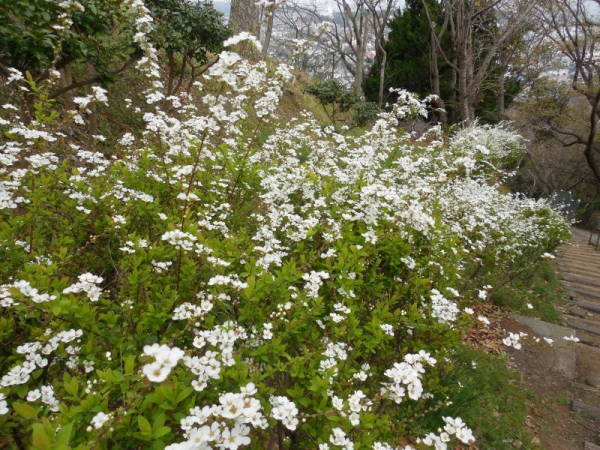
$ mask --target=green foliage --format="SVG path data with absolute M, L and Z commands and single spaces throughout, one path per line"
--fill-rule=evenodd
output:
M 134 50 L 130 42 L 124 41 L 120 35 L 115 35 L 114 31 L 124 19 L 122 8 L 122 0 L 80 0 L 83 11 L 73 2 L 60 2 L 49 0 L 17 0 L 0 2 L 0 61 L 4 67 L 13 67 L 22 71 L 29 70 L 37 77 L 47 75 L 46 71 L 53 66 L 59 69 L 72 62 L 84 61 L 92 65 L 100 73 L 106 72 L 108 67 L 115 63 L 128 58 Z
M 380 108 L 376 102 L 358 102 L 354 107 L 354 121 L 355 125 L 360 127 L 365 125 L 374 120 L 377 114 L 381 112 Z
M 466 422 L 472 425 L 478 436 L 482 436 L 486 448 L 510 450 L 514 448 L 514 442 L 519 441 L 525 444 L 527 449 L 533 447 L 527 444 L 531 441 L 531 437 L 523 425 L 529 411 L 529 394 L 518 384 L 519 374 L 507 367 L 507 361 L 499 356 L 491 355 L 479 350 L 467 347 L 461 347 L 454 356 L 456 362 L 451 373 L 444 378 L 444 385 L 449 386 L 451 405 L 441 410 L 440 415 L 454 415 L 460 410 Z M 466 405 L 473 405 L 473 409 L 463 412 Z
M 334 125 L 338 119 L 337 112 L 346 112 L 360 100 L 353 92 L 342 84 L 339 80 L 333 79 L 321 81 L 305 88 L 305 92 L 315 96 L 319 101 Z M 331 106 L 331 112 L 328 112 L 326 106 Z
M 562 288 L 554 267 L 549 261 L 541 260 L 524 266 L 518 274 L 508 282 L 502 283 L 495 283 L 496 287 L 491 293 L 491 300 L 497 305 L 510 308 L 518 313 L 539 318 L 547 322 L 560 323 L 561 315 L 556 307 L 563 299 L 561 294 Z
M 207 52 L 219 52 L 222 48 L 222 42 L 231 35 L 231 31 L 224 25 L 222 15 L 213 7 L 212 3 L 198 0 L 191 1 L 183 0 L 149 0 L 146 4 L 154 18 L 157 25 L 153 37 L 157 48 L 163 49 L 169 54 L 177 53 L 184 58 L 194 59 L 201 64 L 206 61 Z

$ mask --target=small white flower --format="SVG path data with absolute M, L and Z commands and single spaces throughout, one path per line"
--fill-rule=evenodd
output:
M 103 412 L 99 412 L 93 417 L 91 421 L 91 425 L 96 429 L 100 428 L 110 419 L 110 415 L 106 414 Z

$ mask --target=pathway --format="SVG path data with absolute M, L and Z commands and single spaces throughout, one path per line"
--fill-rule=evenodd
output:
M 572 239 L 558 249 L 556 262 L 567 299 L 560 307 L 562 314 L 562 325 L 548 323 L 531 317 L 513 316 L 514 321 L 508 321 L 506 325 L 510 331 L 523 331 L 533 336 L 552 338 L 554 342 L 550 347 L 543 342 L 539 344 L 530 341 L 519 351 L 511 352 L 512 360 L 521 373 L 523 381 L 533 394 L 529 420 L 531 430 L 543 450 L 600 450 L 600 251 L 588 244 L 589 233 L 575 228 Z M 564 337 L 575 335 L 580 339 L 580 343 L 567 342 Z
M 575 380 L 586 384 L 593 389 L 587 391 L 582 400 L 581 395 L 574 396 L 571 404 L 573 411 L 579 414 L 600 418 L 600 245 L 597 251 L 594 245 L 589 244 L 589 232 L 575 228 L 572 239 L 566 244 L 562 246 L 558 253 L 557 264 L 562 281 L 569 299 L 563 311 L 565 325 L 574 330 L 576 335 L 580 339 L 580 343 L 576 345 L 575 356 L 576 365 Z M 587 442 L 584 448 L 589 449 L 600 450 L 600 446 Z
M 597 373 L 587 373 L 594 370 L 593 366 L 588 369 L 582 368 L 581 376 L 600 376 L 600 250 L 595 250 L 594 246 L 588 244 L 589 233 L 579 229 L 574 229 L 571 241 L 560 249 L 557 262 L 560 274 L 567 292 L 570 298 L 566 308 L 564 318 L 567 326 L 574 329 L 583 346 L 583 350 L 588 350 L 598 357 Z

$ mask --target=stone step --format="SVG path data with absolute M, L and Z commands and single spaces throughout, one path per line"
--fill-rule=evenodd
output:
M 578 400 L 573 400 L 571 405 L 573 410 L 594 416 L 600 418 L 600 407 L 587 404 Z
M 576 346 L 577 376 L 582 379 L 585 379 L 588 384 L 596 388 L 600 387 L 597 383 L 600 376 L 600 348 L 578 343 Z
M 599 336 L 600 336 L 600 324 L 596 321 L 585 319 L 577 318 L 573 318 L 567 317 L 566 322 L 569 327 Z
M 594 267 L 597 271 L 600 267 L 600 257 L 599 259 L 578 255 L 566 255 L 561 257 L 561 261 L 569 262 L 578 266 L 582 268 L 594 269 Z
M 573 316 L 580 318 L 593 320 L 595 319 L 600 321 L 600 314 L 594 313 L 595 312 L 580 307 L 576 305 L 578 304 L 573 304 L 567 308 L 566 313 Z
M 588 286 L 596 287 L 600 289 L 600 276 L 597 278 L 570 273 L 567 271 L 561 274 L 562 279 L 569 282 L 578 284 Z
M 600 336 L 581 330 L 577 330 L 576 334 L 579 339 L 581 344 L 589 347 L 596 348 L 600 348 Z
M 582 244 L 575 243 L 564 249 L 565 250 L 561 253 L 567 253 L 571 252 L 582 253 L 593 255 L 597 253 L 594 252 L 600 252 L 600 248 L 599 246 L 599 250 L 596 250 L 594 245 Z
M 565 255 L 561 256 L 561 260 L 569 263 L 574 264 L 582 268 L 589 268 L 593 270 L 593 268 L 598 268 L 600 264 L 600 259 L 577 255 Z
M 513 315 L 512 318 L 516 321 L 532 330 L 537 335 L 553 339 L 554 343 L 546 348 L 541 349 L 536 356 L 536 362 L 545 370 L 557 372 L 571 380 L 577 378 L 576 346 L 571 342 L 567 342 L 563 338 L 577 333 L 572 329 L 568 328 L 529 317 L 520 315 Z
M 579 286 L 568 283 L 563 281 L 563 287 L 566 293 L 573 298 L 585 300 L 595 302 L 600 301 L 595 296 L 595 292 L 591 290 L 584 286 L 579 285 Z
M 592 302 L 581 300 L 580 300 L 575 303 L 577 307 L 590 311 L 594 313 L 600 313 L 600 302 Z
M 597 274 L 600 270 L 600 263 L 584 261 L 579 260 L 581 259 L 573 258 L 561 257 L 559 261 L 559 267 L 564 266 L 567 268 L 575 269 L 582 272 L 590 274 Z
M 570 286 L 566 282 L 565 284 L 567 285 L 569 293 L 575 294 L 577 296 L 581 296 L 589 299 L 589 298 L 593 299 L 600 300 L 600 292 L 594 291 L 590 289 L 586 289 L 578 287 Z
M 599 287 L 594 283 L 600 283 L 600 272 L 598 275 L 589 273 L 589 271 L 582 271 L 575 268 L 568 267 L 562 266 L 558 267 L 560 278 L 566 281 L 575 283 L 577 281 L 571 281 L 575 278 L 582 280 L 586 280 L 586 283 L 579 281 L 579 283 L 584 284 L 595 287 Z
M 588 245 L 572 245 L 563 249 L 559 254 L 562 255 L 568 254 L 587 255 L 593 258 L 599 256 L 600 256 L 600 247 L 597 251 L 594 246 Z
M 577 255 L 585 255 L 594 258 L 600 256 L 600 247 L 597 251 L 594 246 L 583 247 L 577 246 L 572 246 L 559 253 L 562 255 L 570 254 Z

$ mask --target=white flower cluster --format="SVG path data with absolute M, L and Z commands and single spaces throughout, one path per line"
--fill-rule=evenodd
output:
M 263 47 L 254 34 L 246 32 L 241 32 L 236 35 L 229 38 L 223 42 L 223 47 L 227 47 L 235 45 L 241 42 L 248 41 L 252 43 L 257 49 L 259 52 Z
M 299 412 L 295 404 L 286 397 L 284 396 L 271 396 L 269 400 L 272 406 L 271 415 L 275 420 L 282 422 L 285 427 L 291 431 L 295 430 L 299 422 L 297 417 Z
M 307 296 L 311 298 L 317 298 L 318 296 L 319 290 L 324 280 L 329 279 L 330 277 L 329 273 L 322 271 L 311 271 L 310 273 L 304 274 L 302 278 L 306 281 L 305 288 L 307 292 Z
M 251 444 L 250 436 L 251 426 L 263 429 L 267 428 L 268 424 L 262 412 L 262 406 L 259 400 L 253 397 L 257 392 L 256 388 L 252 382 L 241 388 L 241 393 L 226 393 L 219 396 L 219 404 L 208 406 L 201 408 L 196 407 L 191 409 L 188 415 L 181 420 L 181 426 L 187 440 L 180 443 L 168 445 L 164 450 L 194 450 L 202 448 L 211 448 L 234 449 Z
M 85 273 L 78 276 L 79 281 L 71 285 L 63 290 L 63 293 L 68 294 L 75 294 L 83 292 L 87 295 L 90 301 L 94 302 L 98 301 L 102 293 L 102 291 L 98 285 L 103 282 L 103 278 L 89 273 Z
M 92 94 L 86 96 L 80 97 L 74 97 L 73 102 L 78 105 L 80 111 L 87 113 L 91 113 L 88 107 L 90 104 L 96 102 L 104 104 L 108 104 L 108 99 L 106 90 L 98 86 L 91 86 Z
M 21 385 L 26 383 L 30 380 L 32 372 L 38 368 L 45 368 L 48 364 L 48 359 L 44 357 L 49 355 L 56 351 L 61 343 L 68 343 L 78 339 L 84 334 L 82 330 L 71 329 L 60 332 L 48 339 L 46 343 L 38 341 L 30 342 L 19 346 L 15 351 L 19 354 L 24 354 L 26 359 L 23 363 L 15 366 L 6 373 L 0 381 L 0 387 L 9 387 L 15 385 Z
M 329 316 L 334 323 L 339 323 L 343 321 L 347 315 L 351 313 L 351 310 L 347 307 L 341 303 L 337 303 L 333 305 L 335 312 L 330 313 Z
M 153 344 L 144 347 L 143 355 L 153 357 L 155 361 L 143 367 L 143 373 L 148 379 L 150 381 L 159 383 L 165 380 L 171 371 L 184 356 L 184 351 L 176 347 L 170 347 L 166 345 Z
M 528 336 L 528 334 L 523 332 L 515 333 L 509 332 L 508 336 L 502 339 L 502 341 L 506 346 L 516 348 L 514 349 L 520 350 L 522 347 L 521 341 L 520 343 L 521 338 Z
M 204 299 L 202 294 L 198 294 L 198 296 L 201 300 L 200 305 L 186 302 L 180 305 L 174 309 L 172 317 L 173 320 L 181 320 L 196 319 L 201 318 L 211 311 L 214 305 L 212 301 L 213 297 L 212 295 L 207 295 Z
M 152 260 L 151 263 L 157 273 L 163 273 L 167 271 L 172 265 L 172 261 L 158 261 Z
M 331 396 L 333 407 L 339 412 L 342 417 L 346 417 L 354 427 L 360 425 L 360 413 L 364 411 L 369 411 L 373 403 L 367 397 L 362 390 L 357 390 L 349 396 L 346 402 L 341 398 L 334 395 Z
M 424 438 L 418 440 L 418 442 L 435 448 L 435 450 L 447 450 L 448 444 L 451 440 L 452 436 L 454 436 L 460 441 L 465 444 L 470 444 L 476 442 L 471 429 L 467 427 L 461 418 L 444 417 L 443 419 L 445 423 L 443 429 L 437 430 L 439 434 L 431 433 L 427 434 Z
M 441 323 L 451 323 L 455 321 L 460 311 L 455 302 L 450 301 L 437 290 L 433 289 L 430 296 L 432 312 L 432 316 Z
M 9 412 L 7 400 L 6 402 L 6 396 L 4 393 L 0 393 L 0 415 L 4 415 L 8 413 Z
M 381 324 L 380 327 L 382 331 L 386 334 L 390 336 L 394 336 L 394 333 L 393 326 L 389 324 Z
M 208 282 L 208 286 L 229 286 L 236 290 L 240 290 L 244 289 L 248 287 L 247 283 L 240 280 L 238 275 L 234 274 L 229 276 L 217 275 L 212 277 Z
M 436 365 L 436 360 L 428 352 L 422 351 L 416 354 L 406 354 L 403 362 L 395 363 L 392 367 L 384 372 L 385 376 L 393 380 L 388 383 L 383 383 L 381 392 L 396 403 L 401 403 L 406 395 L 413 400 L 417 400 L 421 398 L 423 394 L 423 388 L 421 379 L 425 371 L 425 364 L 432 366 Z
M 26 398 L 28 402 L 34 402 L 41 399 L 41 402 L 49 406 L 49 409 L 54 412 L 57 412 L 59 409 L 59 402 L 55 396 L 53 387 L 49 385 L 45 385 L 40 388 L 29 391 Z
M 349 439 L 344 431 L 338 427 L 332 428 L 332 432 L 329 438 L 330 443 L 335 446 L 343 448 L 345 450 L 353 450 L 354 446 L 353 442 Z M 325 449 L 329 448 L 328 446 L 320 447 Z
M 30 283 L 24 280 L 19 280 L 13 283 L 0 286 L 0 306 L 7 307 L 15 306 L 19 304 L 12 296 L 9 289 L 14 289 L 21 293 L 24 296 L 31 299 L 35 303 L 45 303 L 56 299 L 56 295 L 43 294 L 39 293 L 38 289 L 32 287 Z
M 345 361 L 348 357 L 348 352 L 351 348 L 346 343 L 340 342 L 329 342 L 326 344 L 326 348 L 323 354 L 327 359 L 321 361 L 319 366 L 319 370 L 326 371 L 330 369 L 335 368 L 339 361 Z M 337 368 L 334 372 L 333 376 L 337 376 Z
M 161 240 L 166 241 L 171 245 L 177 248 L 182 249 L 188 251 L 192 250 L 196 241 L 197 241 L 197 237 L 189 233 L 178 230 L 175 230 L 166 232 L 161 236 Z
M 137 62 L 136 67 L 144 73 L 152 82 L 152 87 L 146 94 L 146 101 L 150 104 L 155 103 L 165 97 L 161 91 L 163 87 L 160 77 L 160 67 L 158 53 L 152 44 L 149 36 L 153 28 L 153 19 L 148 9 L 142 0 L 128 0 L 122 3 L 124 8 L 134 12 L 136 16 L 134 23 L 136 30 L 133 38 L 136 43 L 144 52 L 144 56 Z
M 212 350 L 206 350 L 202 356 L 188 356 L 184 357 L 183 362 L 197 378 L 190 383 L 196 391 L 201 391 L 205 389 L 210 379 L 218 379 L 223 366 L 231 366 L 235 364 L 235 360 L 233 356 L 234 347 L 237 340 L 244 340 L 248 337 L 244 329 L 238 326 L 234 322 L 230 321 L 216 326 L 210 330 L 201 330 L 197 331 L 193 341 L 193 346 L 199 350 L 204 350 L 207 344 L 216 347 L 216 351 Z
M 105 423 L 109 421 L 111 419 L 111 415 L 103 412 L 98 412 L 91 420 L 91 426 L 87 428 L 90 432 L 93 426 L 93 429 L 99 429 L 103 427 Z

